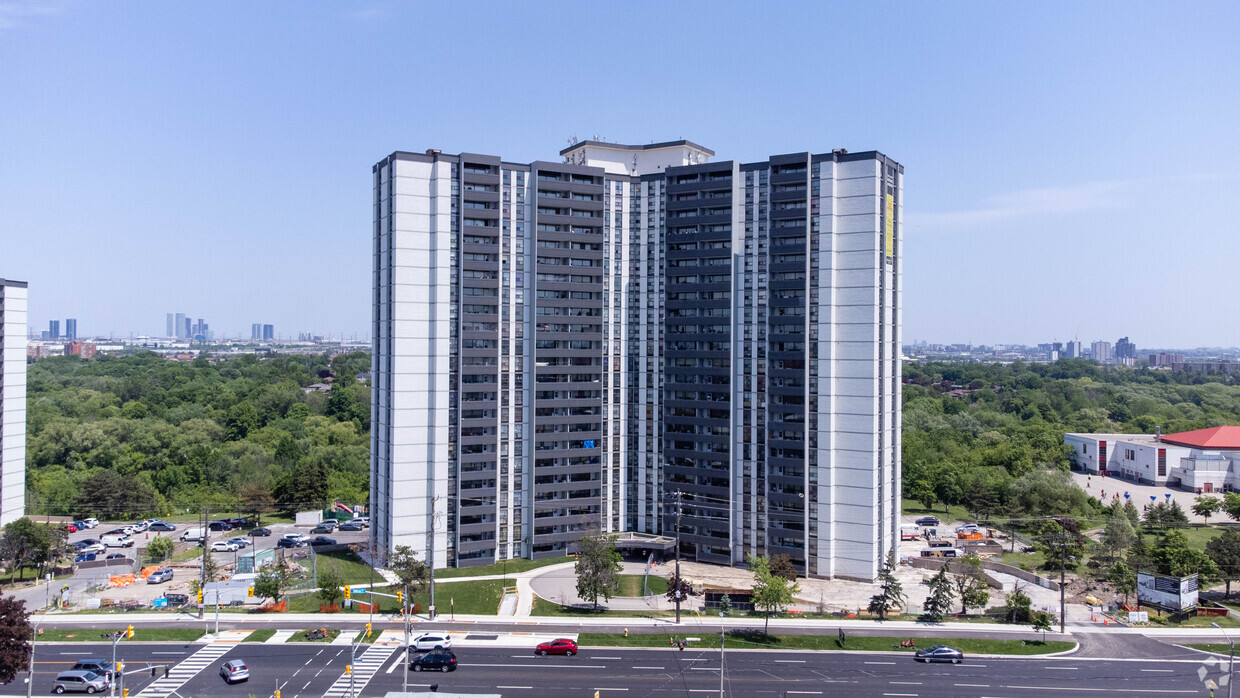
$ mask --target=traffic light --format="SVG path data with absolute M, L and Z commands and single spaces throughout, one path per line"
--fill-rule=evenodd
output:
M 197 603 L 202 605 L 203 601 L 203 592 L 200 588 L 197 593 Z
M 279 689 L 276 689 L 274 693 L 274 698 L 281 698 L 281 693 Z
M 247 595 L 249 598 L 253 598 L 255 594 L 255 590 L 253 586 L 249 586 L 248 588 L 247 586 Z
M 129 688 L 123 688 L 122 691 L 122 698 L 128 698 L 129 694 Z
M 346 676 L 351 675 L 351 669 L 352 669 L 351 665 L 346 665 L 345 670 L 346 668 L 345 674 Z
M 351 587 L 346 586 L 343 590 L 344 599 L 348 600 L 351 599 Z
M 131 640 L 134 636 L 134 629 L 132 625 L 129 625 L 126 632 L 126 638 Z
M 403 605 L 403 591 L 401 590 L 397 590 L 396 593 L 396 597 L 398 601 L 398 605 L 399 604 Z
M 372 624 L 368 622 L 367 624 L 366 622 L 366 637 L 370 637 L 372 629 Z

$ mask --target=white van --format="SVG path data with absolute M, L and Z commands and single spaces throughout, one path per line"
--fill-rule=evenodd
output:
M 208 535 L 205 528 L 201 527 L 192 527 L 185 530 L 180 537 L 181 541 L 201 542 L 207 539 Z
M 920 527 L 915 524 L 904 523 L 900 527 L 900 539 L 903 541 L 916 540 L 921 537 Z
M 135 546 L 134 540 L 129 535 L 110 534 L 106 534 L 101 537 L 101 542 L 107 547 L 111 548 L 118 547 L 126 548 Z

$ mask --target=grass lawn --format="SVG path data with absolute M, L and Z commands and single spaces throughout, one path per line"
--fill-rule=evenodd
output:
M 898 645 L 910 636 L 886 637 L 848 637 L 842 646 L 835 635 L 766 635 L 758 631 L 728 634 L 725 647 L 732 649 L 781 649 L 895 651 L 913 653 L 915 648 L 902 648 Z M 1073 642 L 1057 641 L 1035 641 L 931 637 L 921 638 L 913 634 L 917 647 L 927 647 L 939 644 L 946 644 L 961 650 L 966 654 L 991 654 L 1034 655 L 1068 651 L 1077 645 Z M 672 636 L 663 634 L 632 634 L 627 637 L 621 634 L 584 633 L 579 635 L 578 642 L 584 646 L 667 647 Z M 702 639 L 688 644 L 696 648 L 719 648 L 720 635 L 696 630 L 693 635 Z
M 505 563 L 463 568 L 436 569 L 435 573 L 436 579 L 498 575 L 503 575 L 506 571 L 508 575 L 556 564 L 576 561 L 571 557 L 557 557 L 537 560 L 513 559 Z
M 19 569 L 15 578 L 9 573 L 0 574 L 0 587 L 8 586 L 11 583 L 16 586 L 28 582 L 37 581 L 41 582 L 44 578 L 39 575 L 37 568 L 32 568 L 24 567 Z M 53 579 L 56 580 L 71 578 L 73 574 L 70 573 L 66 574 L 54 574 Z
M 618 580 L 618 590 L 616 595 L 622 597 L 635 597 L 644 596 L 643 581 L 647 577 L 643 575 L 619 575 Z M 666 579 L 651 574 L 647 580 L 651 593 L 655 595 L 665 595 L 668 590 L 668 583 Z
M 202 629 L 188 628 L 135 628 L 133 640 L 122 640 L 122 645 L 126 642 L 140 642 L 173 641 L 189 642 L 200 638 L 204 633 Z M 101 633 L 125 630 L 124 625 L 113 628 L 69 629 L 46 629 L 37 637 L 41 641 L 64 641 L 101 642 Z
M 308 642 L 329 643 L 333 640 L 340 634 L 340 630 L 336 629 L 327 629 L 327 634 L 326 638 L 318 640 L 307 640 L 306 633 L 313 629 L 300 630 L 288 639 L 286 642 Z
M 1026 571 L 1035 572 L 1040 569 L 1044 561 L 1044 555 L 1039 550 L 1031 553 L 1009 552 L 1004 552 L 996 558 L 1001 562 L 1016 567 Z
M 1182 645 L 1194 649 L 1210 652 L 1227 656 L 1231 650 L 1230 645 L 1225 643 L 1194 643 Z
M 466 614 L 493 615 L 498 611 L 504 585 L 503 580 L 478 580 L 436 585 L 437 612 L 442 615 L 452 614 L 454 601 L 456 613 Z M 321 601 L 315 592 L 289 596 L 288 612 L 318 612 Z M 395 598 L 375 596 L 376 613 L 383 612 L 397 612 L 400 606 Z M 410 599 L 411 603 L 420 605 L 420 613 L 426 613 L 429 605 L 429 590 L 418 594 L 413 594 Z M 375 587 L 378 592 L 394 595 L 398 587 Z M 354 609 L 344 609 L 342 600 L 338 600 L 342 615 L 359 615 Z M 371 595 L 359 593 L 352 597 L 355 602 L 367 602 Z
M 323 553 L 317 554 L 317 569 L 320 575 L 330 569 L 334 569 L 345 584 L 369 584 L 372 578 L 371 569 L 355 553 L 345 551 Z M 308 556 L 298 562 L 310 573 L 314 568 L 314 564 Z M 382 582 L 382 577 L 376 573 L 373 578 L 377 582 Z M 315 580 L 309 580 L 312 585 Z
M 1152 611 L 1149 619 L 1151 624 L 1166 627 L 1193 628 L 1210 628 L 1212 623 L 1216 623 L 1225 628 L 1235 628 L 1240 627 L 1240 620 L 1230 617 L 1189 616 L 1177 621 L 1174 617 L 1169 615 L 1155 616 Z
M 277 629 L 272 629 L 262 629 L 254 631 L 243 640 L 245 642 L 265 642 L 275 635 Z
M 903 499 L 902 514 L 906 516 L 918 516 L 933 515 L 940 519 L 945 525 L 941 529 L 947 526 L 954 527 L 957 520 L 968 521 L 973 521 L 965 507 L 959 505 L 943 508 L 936 506 L 927 510 L 920 502 L 909 499 Z

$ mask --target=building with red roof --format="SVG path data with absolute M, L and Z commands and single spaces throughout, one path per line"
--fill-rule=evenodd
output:
M 1065 442 L 1072 450 L 1070 457 L 1073 468 L 1092 474 L 1114 476 L 1144 484 L 1176 487 L 1204 493 L 1222 491 L 1240 491 L 1240 426 L 1220 426 L 1205 429 L 1169 434 L 1065 434 Z

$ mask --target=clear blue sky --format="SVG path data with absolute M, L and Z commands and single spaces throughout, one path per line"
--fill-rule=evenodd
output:
M 514 161 L 553 159 L 571 135 L 637 143 L 685 137 L 718 151 L 717 159 L 755 160 L 783 152 L 878 149 L 906 165 L 905 338 L 982 343 L 1131 338 L 1141 347 L 1240 345 L 1234 283 L 1240 258 L 1235 209 L 1240 113 L 1240 5 L 1233 2 L 948 3 L 533 2 L 332 2 L 0 2 L 0 277 L 30 281 L 31 324 L 74 315 L 82 333 L 163 333 L 165 312 L 183 311 L 229 333 L 247 332 L 250 322 L 274 322 L 278 332 L 367 333 L 370 319 L 370 167 L 393 150 L 493 153 Z

